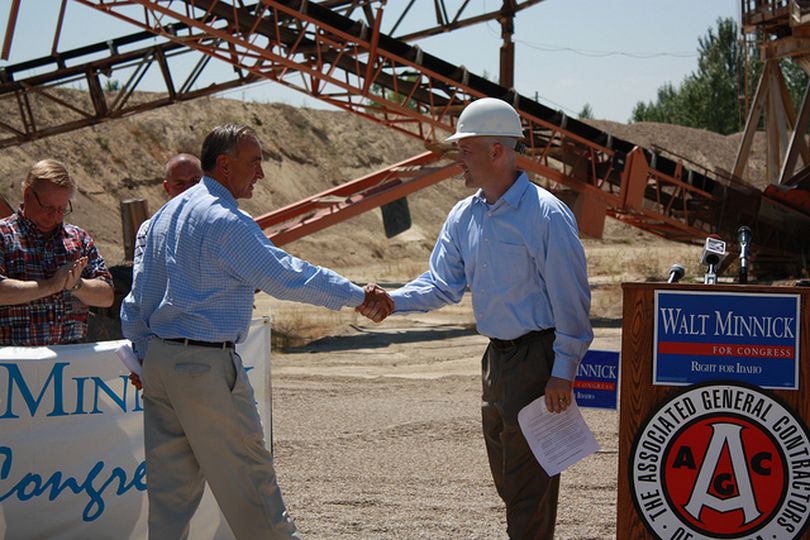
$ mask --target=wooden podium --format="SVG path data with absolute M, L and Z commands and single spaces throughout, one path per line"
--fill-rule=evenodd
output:
M 741 285 L 691 285 L 656 283 L 624 283 L 623 288 L 623 321 L 621 363 L 621 379 L 617 519 L 617 539 L 628 539 L 655 538 L 645 524 L 634 504 L 631 481 L 631 464 L 634 440 L 639 429 L 650 415 L 663 402 L 684 390 L 684 386 L 653 385 L 653 358 L 656 291 L 687 291 L 721 293 L 741 293 L 758 295 L 789 294 L 799 295 L 799 355 L 798 390 L 769 390 L 765 391 L 777 397 L 808 425 L 810 418 L 810 370 L 807 365 L 810 348 L 810 314 L 808 310 L 808 297 L 810 288 L 796 287 L 772 287 Z

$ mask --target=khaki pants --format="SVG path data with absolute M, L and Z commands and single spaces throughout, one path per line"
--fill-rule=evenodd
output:
M 252 389 L 239 357 L 233 350 L 184 345 L 152 337 L 143 366 L 144 429 L 149 507 L 149 537 L 153 540 L 172 540 L 188 538 L 189 523 L 199 504 L 207 481 L 236 538 L 242 540 L 300 538 L 287 512 L 278 486 L 271 456 L 264 445 L 263 432 Z
M 559 475 L 549 477 L 535 459 L 518 425 L 517 416 L 520 409 L 543 394 L 552 369 L 554 332 L 550 332 L 513 345 L 501 345 L 491 342 L 482 357 L 482 425 L 491 471 L 497 491 L 506 504 L 507 530 L 510 539 L 552 540 L 554 534 L 559 488 Z

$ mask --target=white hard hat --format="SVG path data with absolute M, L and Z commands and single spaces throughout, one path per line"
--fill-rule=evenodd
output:
M 458 119 L 455 133 L 446 139 L 446 142 L 453 142 L 464 138 L 486 136 L 523 138 L 523 132 L 520 117 L 515 109 L 503 100 L 487 97 L 476 100 L 464 108 Z

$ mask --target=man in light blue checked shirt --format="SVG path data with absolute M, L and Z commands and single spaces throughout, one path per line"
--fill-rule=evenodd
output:
M 478 331 L 491 339 L 482 359 L 482 426 L 492 474 L 497 489 L 506 506 L 508 536 L 513 539 L 552 539 L 554 534 L 560 476 L 550 478 L 538 464 L 520 430 L 516 414 L 526 405 L 544 395 L 548 411 L 561 412 L 569 407 L 577 367 L 593 338 L 589 317 L 590 295 L 585 257 L 574 216 L 564 204 L 547 191 L 529 181 L 526 174 L 516 168 L 516 144 L 523 134 L 518 112 L 502 100 L 482 98 L 467 106 L 459 117 L 456 133 L 447 140 L 457 142 L 466 187 L 479 188 L 476 194 L 459 202 L 448 215 L 430 258 L 429 271 L 392 293 L 396 312 L 428 311 L 460 300 L 469 287 Z
M 251 198 L 254 184 L 263 177 L 261 146 L 255 133 L 245 126 L 226 125 L 215 128 L 205 139 L 200 157 L 205 175 L 201 182 L 169 201 L 151 219 L 139 272 L 134 273 L 132 290 L 121 305 L 122 330 L 143 362 L 142 373 L 150 539 L 185 539 L 207 481 L 237 539 L 300 538 L 288 514 L 277 483 L 272 458 L 264 444 L 263 433 L 251 386 L 233 345 L 245 339 L 251 317 L 254 291 L 258 288 L 278 298 L 324 306 L 336 310 L 344 306 L 361 308 L 365 314 L 378 321 L 394 307 L 386 293 L 374 284 L 361 288 L 334 272 L 302 261 L 273 246 L 250 216 L 239 210 L 237 198 Z
M 203 175 L 200 160 L 195 156 L 184 153 L 180 153 L 171 157 L 165 165 L 163 187 L 170 200 L 199 182 Z M 141 272 L 142 258 L 151 219 L 146 219 L 141 224 L 136 234 L 133 253 L 133 282 L 135 276 Z M 137 374 L 130 373 L 129 380 L 139 390 L 143 387 Z M 130 304 L 130 317 L 137 318 L 135 311 L 138 305 Z

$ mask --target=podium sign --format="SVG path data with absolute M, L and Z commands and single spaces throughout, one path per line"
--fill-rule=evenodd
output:
M 668 291 L 656 290 L 655 295 L 655 316 L 653 362 L 653 385 L 684 385 L 721 379 L 747 382 L 765 388 L 797 389 L 799 362 L 799 294 L 756 294 L 704 291 Z
M 802 539 L 810 522 L 810 437 L 806 426 L 810 417 L 810 371 L 807 367 L 810 333 L 807 290 L 799 288 L 728 285 L 702 285 L 623 283 L 623 329 L 622 334 L 618 489 L 617 506 L 617 538 L 695 539 L 700 538 L 748 539 Z

